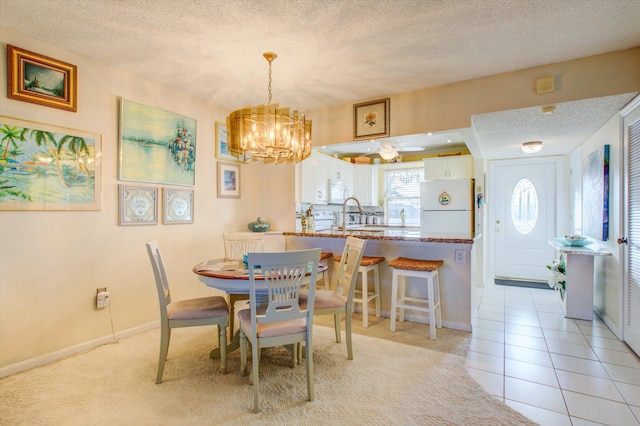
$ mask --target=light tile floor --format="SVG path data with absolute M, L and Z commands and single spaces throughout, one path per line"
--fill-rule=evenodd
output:
M 557 293 L 551 290 L 489 285 L 484 288 L 467 358 L 467 370 L 486 391 L 541 425 L 640 425 L 640 358 L 623 342 L 619 341 L 606 325 L 596 315 L 591 322 L 564 318 Z

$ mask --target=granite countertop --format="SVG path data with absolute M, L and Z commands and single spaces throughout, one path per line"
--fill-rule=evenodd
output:
M 443 233 L 431 232 L 425 233 L 421 232 L 420 227 L 412 227 L 408 226 L 404 227 L 379 225 L 365 225 L 361 226 L 348 228 L 344 234 L 342 230 L 331 230 L 312 232 L 283 232 L 285 236 L 317 237 L 330 238 L 344 238 L 347 236 L 352 236 L 364 239 L 374 240 L 397 241 L 410 241 L 421 242 L 473 244 L 475 236 L 468 233 Z

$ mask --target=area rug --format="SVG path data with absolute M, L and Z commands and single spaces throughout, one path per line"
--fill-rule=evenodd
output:
M 316 325 L 314 333 L 315 402 L 307 402 L 305 364 L 291 368 L 289 354 L 283 349 L 274 349 L 263 354 L 260 366 L 260 401 L 262 413 L 252 413 L 253 394 L 248 378 L 239 374 L 239 352 L 230 353 L 228 362 L 229 374 L 219 374 L 219 361 L 208 359 L 209 350 L 215 346 L 215 331 L 210 326 L 173 330 L 163 384 L 155 384 L 160 330 L 155 329 L 63 360 L 0 380 L 0 425 L 237 425 L 256 424 L 301 425 L 531 425 L 535 424 L 485 392 L 464 370 L 464 357 L 354 334 L 354 361 L 347 360 L 345 343 L 335 343 L 332 329 Z
M 547 282 L 528 281 L 524 280 L 501 279 L 495 278 L 494 282 L 497 285 L 509 286 L 529 288 L 544 289 L 551 290 Z

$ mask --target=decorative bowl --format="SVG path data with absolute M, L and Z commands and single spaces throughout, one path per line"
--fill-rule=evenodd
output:
M 585 237 L 577 238 L 576 237 L 570 238 L 562 237 L 558 237 L 553 239 L 563 245 L 568 246 L 579 247 L 583 247 L 591 244 L 594 242 L 590 239 Z
M 267 222 L 263 222 L 259 216 L 256 221 L 252 222 L 247 225 L 248 229 L 254 232 L 265 232 L 269 230 L 271 225 Z

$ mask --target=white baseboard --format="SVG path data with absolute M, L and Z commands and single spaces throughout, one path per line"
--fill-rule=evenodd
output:
M 53 362 L 66 357 L 91 350 L 102 345 L 115 342 L 113 336 L 109 335 L 100 338 L 62 349 L 46 354 L 0 368 L 0 378 L 5 377 Z M 115 333 L 116 340 L 129 337 L 161 326 L 158 320 Z

